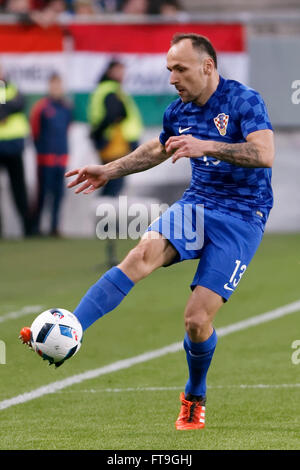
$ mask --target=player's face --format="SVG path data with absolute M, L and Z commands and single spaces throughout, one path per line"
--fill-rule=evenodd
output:
M 201 54 L 193 48 L 191 41 L 188 39 L 184 39 L 170 48 L 167 55 L 167 67 L 170 72 L 170 83 L 174 85 L 180 97 L 183 102 L 201 102 L 201 98 L 204 94 L 208 86 L 209 74 L 207 74 L 207 64 L 210 60 L 205 53 Z

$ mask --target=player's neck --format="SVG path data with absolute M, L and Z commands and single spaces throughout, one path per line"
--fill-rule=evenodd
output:
M 220 77 L 217 71 L 210 77 L 210 78 L 207 84 L 207 85 L 203 91 L 194 102 L 196 105 L 200 106 L 204 106 L 216 90 L 219 84 L 220 78 Z

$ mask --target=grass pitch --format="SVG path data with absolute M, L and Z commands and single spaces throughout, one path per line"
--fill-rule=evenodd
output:
M 300 339 L 300 318 L 297 312 L 278 319 L 220 338 L 208 377 L 207 424 L 203 431 L 176 432 L 174 425 L 179 409 L 179 394 L 188 378 L 184 352 L 178 352 L 71 386 L 57 392 L 0 411 L 0 449 L 125 449 L 129 450 L 252 449 L 299 449 L 300 403 L 298 398 L 300 385 L 300 366 L 291 362 L 293 340 Z M 184 336 L 183 309 L 190 293 L 189 284 L 193 277 L 197 262 L 185 262 L 169 268 L 162 268 L 137 285 L 119 307 L 99 321 L 86 331 L 80 353 L 56 370 L 18 342 L 18 333 L 22 326 L 30 325 L 37 314 L 24 313 L 24 307 L 40 305 L 44 308 L 59 307 L 73 310 L 90 285 L 105 271 L 105 243 L 98 240 L 62 240 L 42 239 L 24 241 L 1 241 L 0 326 L 0 338 L 6 344 L 6 364 L 0 364 L 0 402 L 59 380 L 180 341 Z M 215 324 L 216 329 L 285 305 L 300 299 L 300 234 L 290 235 L 266 235 L 260 248 L 231 299 L 219 312 Z M 121 259 L 135 242 L 118 241 L 118 254 Z

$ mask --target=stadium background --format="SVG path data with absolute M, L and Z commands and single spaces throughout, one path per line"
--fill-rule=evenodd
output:
M 275 204 L 268 223 L 267 231 L 300 231 L 300 195 L 298 177 L 300 166 L 299 154 L 300 140 L 300 104 L 292 103 L 293 83 L 299 79 L 300 11 L 298 2 L 292 0 L 285 3 L 285 9 L 275 0 L 259 2 L 228 1 L 225 8 L 222 1 L 198 2 L 189 0 L 182 3 L 185 9 L 172 17 L 124 15 L 102 15 L 64 18 L 46 28 L 35 25 L 27 26 L 16 23 L 15 15 L 0 15 L 0 60 L 9 76 L 26 96 L 28 114 L 35 101 L 46 93 L 47 78 L 54 70 L 62 74 L 67 92 L 74 104 L 75 121 L 70 131 L 70 168 L 98 161 L 88 136 L 88 127 L 86 121 L 86 106 L 88 97 L 95 85 L 100 74 L 111 57 L 120 57 L 127 66 L 124 88 L 134 96 L 143 116 L 145 127 L 142 141 L 160 133 L 163 110 L 176 95 L 168 83 L 168 73 L 165 67 L 165 53 L 168 48 L 170 39 L 175 31 L 194 31 L 209 36 L 216 47 L 219 57 L 219 72 L 226 77 L 239 80 L 257 89 L 261 92 L 267 104 L 276 133 L 276 158 L 273 175 L 275 195 Z M 188 161 L 180 161 L 170 169 L 170 161 L 143 174 L 129 176 L 124 192 L 134 201 L 153 201 L 170 203 L 180 195 L 188 183 L 190 173 Z M 69 191 L 63 204 L 62 233 L 67 236 L 95 237 L 95 209 L 99 201 L 94 198 L 79 198 Z M 4 237 L 20 237 L 19 222 L 12 203 L 6 173 L 0 173 L 2 230 Z M 29 136 L 24 157 L 28 189 L 32 201 L 36 192 L 35 158 L 32 142 Z

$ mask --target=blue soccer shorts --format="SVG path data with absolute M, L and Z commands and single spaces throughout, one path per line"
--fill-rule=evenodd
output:
M 190 259 L 199 259 L 199 263 L 191 286 L 192 290 L 197 285 L 203 286 L 217 293 L 226 301 L 235 290 L 255 253 L 261 241 L 263 234 L 263 227 L 256 221 L 251 222 L 243 220 L 229 214 L 223 213 L 216 210 L 207 209 L 201 204 L 188 203 L 183 200 L 179 200 L 168 209 L 157 219 L 151 223 L 147 230 L 160 233 L 176 248 L 177 255 L 171 264 Z

